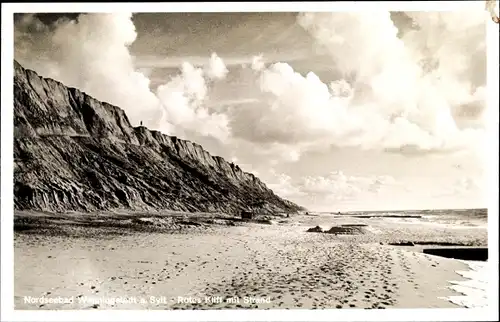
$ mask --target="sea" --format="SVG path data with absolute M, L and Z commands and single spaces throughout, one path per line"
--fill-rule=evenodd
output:
M 448 281 L 452 285 L 448 287 L 456 292 L 461 293 L 461 295 L 451 296 L 444 298 L 446 300 L 465 308 L 487 308 L 489 304 L 488 297 L 489 286 L 488 279 L 493 274 L 499 274 L 492 272 L 492 265 L 487 261 L 461 261 L 468 265 L 469 270 L 463 271 L 458 271 L 456 273 L 467 279 L 463 281 Z
M 488 213 L 487 209 L 441 209 L 439 210 L 415 210 L 393 211 L 369 211 L 333 213 L 339 215 L 356 216 L 382 219 L 386 221 L 399 222 L 407 224 L 412 224 L 427 225 L 435 227 L 452 227 L 455 229 L 488 229 Z M 499 272 L 493 272 L 493 267 L 489 261 L 479 261 L 459 260 L 467 265 L 469 270 L 457 271 L 458 275 L 462 276 L 465 280 L 461 281 L 454 280 L 450 281 L 450 289 L 461 294 L 442 298 L 464 308 L 487 308 L 489 303 L 488 298 L 489 287 L 488 278 L 494 274 L 497 276 Z

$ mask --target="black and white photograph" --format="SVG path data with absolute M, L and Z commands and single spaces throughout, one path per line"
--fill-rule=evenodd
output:
M 491 142 L 491 131 L 498 138 L 498 90 L 489 86 L 487 29 L 498 28 L 498 10 L 494 1 L 476 1 L 476 5 L 450 10 L 334 10 L 298 10 L 240 11 L 233 4 L 224 12 L 212 11 L 206 2 L 204 12 L 181 12 L 166 3 L 161 11 L 125 12 L 119 5 L 101 10 L 74 12 L 69 2 L 53 12 L 28 10 L 11 12 L 13 57 L 4 62 L 2 39 L 2 230 L 12 230 L 12 301 L 14 311 L 117 310 L 237 310 L 306 310 L 457 309 L 498 310 L 498 254 L 487 247 L 498 247 L 498 231 L 491 240 L 491 220 L 498 224 L 498 208 L 491 210 L 491 196 L 498 198 L 498 158 L 498 141 Z M 496 106 L 489 99 L 490 91 L 496 91 Z M 9 92 L 13 101 L 5 103 L 4 92 Z M 7 137 L 6 122 L 12 124 Z

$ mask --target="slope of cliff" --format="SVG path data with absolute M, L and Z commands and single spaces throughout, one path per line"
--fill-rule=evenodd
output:
M 197 144 L 142 127 L 132 127 L 124 111 L 117 107 L 97 100 L 74 88 L 69 88 L 54 80 L 40 77 L 33 71 L 25 69 L 18 63 L 14 62 L 14 203 L 17 210 L 68 211 L 87 211 L 121 209 L 141 210 L 220 211 L 232 213 L 255 206 L 273 212 L 294 212 L 302 208 L 277 196 L 253 175 L 242 171 L 239 167 L 207 152 Z

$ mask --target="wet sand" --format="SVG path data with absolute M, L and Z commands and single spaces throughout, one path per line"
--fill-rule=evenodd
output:
M 485 244 L 487 235 L 484 229 L 450 229 L 424 227 L 388 222 L 380 219 L 346 218 L 323 215 L 275 219 L 267 224 L 245 223 L 236 226 L 214 225 L 184 229 L 182 233 L 150 231 L 119 231 L 115 233 L 95 227 L 77 228 L 94 232 L 87 235 L 71 234 L 72 228 L 64 234 L 44 234 L 22 231 L 15 232 L 15 271 L 14 292 L 16 309 L 203 309 L 250 308 L 259 309 L 392 308 L 452 308 L 458 306 L 441 298 L 458 294 L 448 288 L 451 280 L 465 280 L 455 272 L 468 269 L 461 261 L 422 253 L 418 248 L 391 246 L 387 242 L 406 240 L 451 240 L 462 243 Z M 339 235 L 305 232 L 308 228 L 318 225 L 327 228 L 343 223 L 367 225 L 365 235 Z M 39 297 L 46 299 L 72 299 L 72 303 L 40 303 Z

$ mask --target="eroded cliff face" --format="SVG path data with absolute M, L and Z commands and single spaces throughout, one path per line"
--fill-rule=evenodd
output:
M 124 111 L 117 107 L 97 100 L 74 88 L 69 88 L 54 80 L 43 78 L 14 61 L 14 199 L 15 209 L 22 210 L 63 211 L 87 211 L 120 209 L 143 210 L 219 211 L 233 213 L 255 205 L 273 212 L 294 212 L 302 208 L 277 196 L 253 175 L 242 171 L 238 166 L 210 154 L 197 144 L 142 127 L 132 127 Z

